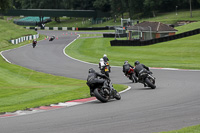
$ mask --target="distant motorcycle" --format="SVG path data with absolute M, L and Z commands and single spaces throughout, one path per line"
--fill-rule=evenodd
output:
M 52 36 L 49 40 L 49 41 L 53 41 L 55 38 L 55 36 Z
M 153 89 L 155 89 L 156 88 L 155 81 L 156 78 L 152 76 L 152 72 L 144 70 L 141 70 L 139 73 L 138 78 L 138 82 L 142 83 L 146 86 L 151 87 Z
M 138 82 L 137 81 L 137 77 L 135 76 L 134 69 L 130 67 L 130 68 L 126 75 L 127 77 L 128 78 L 134 83 Z
M 102 88 L 103 85 L 101 84 L 95 85 L 93 86 L 94 90 L 93 91 L 96 98 L 103 103 L 108 102 L 110 99 L 114 99 L 115 98 L 116 100 L 120 100 L 121 98 L 120 94 L 114 89 L 112 84 L 110 80 L 107 80 L 107 86 L 106 88 Z
M 111 68 L 108 62 L 105 62 L 105 64 L 107 68 L 109 71 L 110 72 L 111 72 Z
M 32 44 L 33 48 L 35 48 L 37 43 L 36 39 L 35 41 L 34 39 Z
M 102 74 L 105 74 L 108 78 L 109 76 L 109 68 L 106 64 L 104 67 L 103 65 L 101 70 L 100 68 Z

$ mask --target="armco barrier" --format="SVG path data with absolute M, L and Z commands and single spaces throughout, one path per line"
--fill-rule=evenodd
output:
M 115 33 L 103 33 L 103 37 L 106 38 L 116 38 L 114 37 L 118 38 L 123 37 L 127 37 L 128 36 L 127 33 L 121 34 L 116 34 L 115 36 Z
M 193 35 L 200 34 L 200 28 L 198 29 L 193 30 L 178 34 L 164 37 L 152 39 L 150 40 L 114 40 L 110 41 L 111 46 L 142 46 L 151 45 L 157 43 L 164 42 L 172 40 L 179 39 L 185 37 L 191 36 Z
M 28 35 L 23 37 L 17 38 L 19 39 L 13 39 L 9 41 L 13 44 L 17 44 L 28 40 L 32 40 L 38 38 L 39 38 L 39 34 L 35 34 L 37 35 Z

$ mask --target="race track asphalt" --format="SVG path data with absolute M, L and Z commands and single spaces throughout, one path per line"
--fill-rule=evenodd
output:
M 157 88 L 154 90 L 148 88 L 144 88 L 142 84 L 133 84 L 125 77 L 123 75 L 121 67 L 112 67 L 112 72 L 110 76 L 113 83 L 122 84 L 131 86 L 131 90 L 121 94 L 122 98 L 120 101 L 113 100 L 107 103 L 100 103 L 99 100 L 76 106 L 25 115 L 13 117 L 0 118 L 0 132 L 5 133 L 95 133 L 148 133 L 172 130 L 194 125 L 200 124 L 200 90 L 199 79 L 200 71 L 152 69 L 153 74 L 156 78 L 156 82 Z M 51 42 L 45 40 L 38 42 L 38 45 L 33 49 L 30 44 L 13 50 L 5 51 L 2 53 L 5 58 L 12 63 L 38 71 L 67 77 L 86 80 L 88 69 L 91 67 L 98 71 L 98 66 L 77 61 L 66 56 L 63 52 L 64 47 L 79 36 L 77 35 L 63 35 L 63 31 L 39 31 L 40 33 L 48 35 L 55 35 L 59 38 Z

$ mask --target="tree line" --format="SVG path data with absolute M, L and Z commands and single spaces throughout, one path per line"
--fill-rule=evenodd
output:
M 131 18 L 144 16 L 149 17 L 156 16 L 157 11 L 158 12 L 167 12 L 174 11 L 182 9 L 198 9 L 200 5 L 200 0 L 0 0 L 0 9 L 5 10 L 10 8 L 15 9 L 60 9 L 81 10 L 100 10 L 104 12 L 109 12 L 114 16 L 122 15 L 123 18 L 124 13 L 129 13 L 129 17 Z

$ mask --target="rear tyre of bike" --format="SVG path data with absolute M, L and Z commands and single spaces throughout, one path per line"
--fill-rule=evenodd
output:
M 157 88 L 156 87 L 154 83 L 153 84 L 153 80 L 152 79 L 152 83 L 149 78 L 146 78 L 145 81 L 146 84 L 153 89 Z
M 108 78 L 109 76 L 109 72 L 105 72 L 105 74 Z
M 33 48 L 35 48 L 36 44 L 33 44 Z
M 109 97 L 108 96 L 104 96 L 104 95 L 101 91 L 101 89 L 97 88 L 94 89 L 94 94 L 97 99 L 102 102 L 105 103 L 108 101 Z

